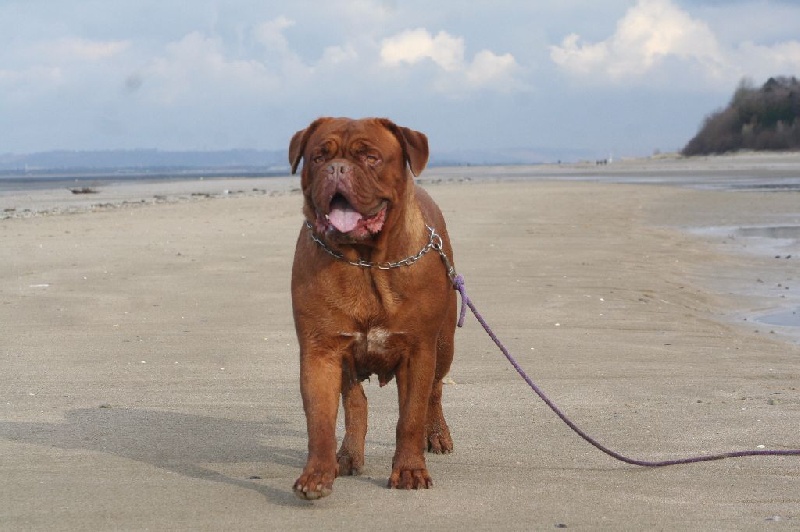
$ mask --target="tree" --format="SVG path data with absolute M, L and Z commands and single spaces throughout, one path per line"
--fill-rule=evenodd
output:
M 729 152 L 743 149 L 758 150 L 800 150 L 800 84 L 795 77 L 772 77 L 760 88 L 756 88 L 750 78 L 743 78 L 737 87 L 727 107 L 714 112 L 705 118 L 698 134 L 689 141 L 682 151 L 686 156 Z

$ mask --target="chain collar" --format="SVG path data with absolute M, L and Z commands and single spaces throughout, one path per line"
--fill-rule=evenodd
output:
M 314 232 L 313 226 L 306 219 L 305 224 L 309 232 L 311 239 L 315 242 L 326 252 L 335 258 L 351 265 L 363 268 L 375 268 L 381 270 L 388 270 L 406 266 L 410 266 L 418 261 L 432 249 L 436 250 L 442 258 L 448 271 L 448 276 L 453 279 L 455 272 L 443 249 L 443 242 L 441 236 L 431 227 L 426 225 L 429 235 L 429 240 L 425 246 L 416 254 L 394 262 L 371 262 L 360 259 L 357 261 L 351 261 L 347 259 L 341 254 L 329 248 Z

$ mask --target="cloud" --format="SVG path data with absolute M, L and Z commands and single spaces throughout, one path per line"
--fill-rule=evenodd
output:
M 140 85 L 149 86 L 154 100 L 164 104 L 202 100 L 218 93 L 222 85 L 235 92 L 240 87 L 254 88 L 268 86 L 270 78 L 263 64 L 253 59 L 231 59 L 227 57 L 221 39 L 205 35 L 199 32 L 192 32 L 178 41 L 170 43 L 166 46 L 163 54 L 153 59 L 139 76 L 144 80 Z
M 149 85 L 153 87 L 150 93 L 154 99 L 164 105 L 169 105 L 188 98 L 193 101 L 242 102 L 241 98 L 244 94 L 257 101 L 275 101 L 290 92 L 292 88 L 311 78 L 314 72 L 314 65 L 306 64 L 292 49 L 283 31 L 294 26 L 296 22 L 284 16 L 250 26 L 247 41 L 256 45 L 248 49 L 232 48 L 218 35 L 194 31 L 173 42 L 167 44 L 159 55 L 151 59 L 142 73 L 136 76 L 144 80 L 139 86 Z M 355 52 L 347 47 L 328 47 L 323 54 L 322 60 L 333 63 L 346 61 L 352 58 Z
M 800 68 L 800 41 L 788 41 L 765 45 L 745 41 L 724 46 L 706 22 L 693 17 L 669 0 L 639 0 L 618 22 L 614 34 L 607 39 L 597 42 L 585 42 L 575 33 L 567 35 L 559 45 L 550 46 L 550 58 L 556 66 L 572 76 L 597 83 L 655 85 L 669 83 L 673 89 L 682 86 L 728 89 L 743 77 L 767 78 L 775 75 L 796 73 Z
M 29 81 L 35 81 L 58 84 L 64 81 L 67 74 L 76 69 L 83 71 L 87 68 L 91 68 L 93 64 L 105 61 L 110 62 L 129 49 L 131 45 L 130 41 L 122 40 L 102 41 L 71 37 L 40 41 L 13 50 L 17 57 L 24 58 L 23 67 L 15 69 L 0 69 L 0 81 L 25 83 Z
M 550 46 L 550 57 L 560 67 L 572 74 L 583 76 L 600 76 L 613 81 L 622 81 L 641 78 L 668 58 L 675 58 L 700 64 L 711 72 L 719 71 L 723 64 L 723 57 L 717 40 L 707 24 L 694 18 L 667 0 L 640 0 L 618 23 L 614 34 L 607 40 L 595 43 L 582 43 L 579 35 L 571 34 L 564 38 L 560 46 Z
M 465 57 L 465 43 L 463 38 L 453 36 L 442 30 L 434 36 L 424 28 L 405 31 L 381 41 L 380 55 L 383 65 L 390 67 L 397 67 L 403 64 L 414 65 L 428 60 L 432 62 L 442 71 L 432 85 L 440 92 L 462 92 L 466 90 L 491 89 L 506 92 L 521 88 L 522 84 L 515 78 L 520 66 L 510 52 L 500 56 L 489 50 L 480 50 L 469 63 Z
M 259 24 L 254 31 L 256 40 L 269 49 L 285 52 L 289 52 L 289 45 L 288 41 L 283 33 L 284 30 L 295 25 L 295 22 L 284 16 L 280 16 L 275 19 Z
M 512 54 L 508 53 L 501 55 L 497 55 L 487 49 L 478 52 L 472 62 L 467 67 L 464 73 L 468 87 L 476 88 L 493 88 L 501 92 L 508 92 L 523 88 L 523 84 L 515 77 L 520 68 Z
M 732 55 L 736 58 L 736 63 L 739 67 L 738 72 L 741 76 L 746 76 L 764 79 L 776 75 L 794 75 L 800 71 L 800 41 L 788 41 L 774 44 L 770 46 L 757 44 L 746 40 L 738 46 Z
M 380 55 L 382 60 L 385 64 L 393 66 L 403 63 L 414 64 L 426 59 L 430 59 L 445 71 L 454 71 L 463 68 L 464 58 L 464 43 L 463 39 L 450 36 L 447 32 L 441 31 L 434 37 L 426 30 L 421 28 L 413 30 L 408 30 L 397 35 L 386 39 L 382 42 Z
M 320 60 L 320 65 L 331 66 L 336 66 L 348 63 L 352 63 L 358 60 L 359 55 L 355 47 L 351 44 L 347 44 L 345 45 L 338 45 L 326 47 Z
M 61 68 L 53 66 L 32 66 L 22 70 L 0 69 L 0 87 L 3 91 L 3 97 L 7 103 L 17 104 L 35 102 L 38 97 L 52 87 L 58 87 L 64 83 L 64 74 Z
M 114 68 L 115 61 L 132 46 L 129 40 L 95 40 L 73 37 L 64 37 L 16 45 L 11 54 L 18 59 L 16 65 L 11 64 L 5 68 L 0 68 L 0 87 L 4 92 L 2 97 L 17 104 L 34 101 L 38 98 L 48 94 L 57 93 L 65 88 L 82 84 L 94 74 L 102 76 Z
M 48 63 L 70 61 L 100 61 L 108 59 L 112 59 L 128 49 L 132 44 L 128 41 L 121 40 L 115 41 L 97 41 L 73 37 L 69 37 L 52 41 L 47 41 L 34 46 L 34 50 L 41 60 Z

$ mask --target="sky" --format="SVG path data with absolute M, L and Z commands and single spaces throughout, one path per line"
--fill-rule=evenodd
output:
M 512 149 L 568 158 L 573 154 L 596 156 L 640 156 L 679 150 L 697 132 L 706 114 L 725 106 L 743 77 L 759 85 L 774 75 L 800 75 L 800 0 L 743 0 L 340 0 L 279 2 L 267 0 L 0 0 L 0 153 L 28 153 L 52 150 L 154 149 L 169 150 L 286 149 L 291 135 L 319 116 L 383 116 L 428 134 L 432 152 L 475 152 Z

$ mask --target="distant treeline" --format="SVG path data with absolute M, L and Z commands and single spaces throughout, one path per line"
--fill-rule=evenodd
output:
M 695 155 L 716 154 L 741 150 L 770 150 L 777 151 L 800 150 L 800 84 L 795 77 L 777 77 L 769 79 L 761 88 L 755 88 L 750 80 L 743 80 L 738 87 L 731 101 L 727 107 L 707 116 L 699 132 L 682 150 L 682 154 L 688 156 Z

